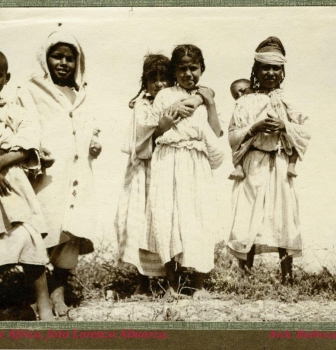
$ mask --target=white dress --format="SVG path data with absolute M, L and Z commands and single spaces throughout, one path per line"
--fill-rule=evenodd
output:
M 145 97 L 138 98 L 135 104 L 133 115 L 128 132 L 127 139 L 122 151 L 129 154 L 129 158 L 128 162 L 122 191 L 118 205 L 117 215 L 115 221 L 115 227 L 118 238 L 119 248 L 119 257 L 122 262 L 133 264 L 141 274 L 151 276 L 161 276 L 165 275 L 164 267 L 158 254 L 150 252 L 147 250 L 140 249 L 140 243 L 145 231 L 146 217 L 146 207 L 150 178 L 152 147 L 151 131 L 148 134 L 147 123 L 151 123 L 152 113 L 152 102 Z
M 208 273 L 214 266 L 214 251 L 215 239 L 218 229 L 218 210 L 212 169 L 219 167 L 223 160 L 223 152 L 219 140 L 209 126 L 206 108 L 202 105 L 196 109 L 192 116 L 181 120 L 156 140 L 156 147 L 153 154 L 151 169 L 151 179 L 147 212 L 147 235 L 143 237 L 142 248 L 159 254 L 163 265 L 174 258 L 183 266 L 193 268 L 199 272 Z M 190 93 L 178 86 L 161 90 L 154 100 L 152 124 L 147 127 L 154 130 L 158 123 L 162 111 L 180 99 L 190 97 Z
M 232 202 L 233 218 L 228 246 L 228 250 L 239 258 L 245 259 L 253 244 L 256 245 L 256 253 L 278 251 L 279 247 L 286 249 L 289 255 L 301 255 L 302 245 L 299 219 L 298 200 L 294 185 L 294 179 L 287 176 L 288 159 L 294 147 L 301 160 L 307 147 L 310 136 L 308 125 L 308 118 L 294 108 L 282 90 L 275 90 L 268 95 L 257 93 L 244 96 L 238 100 L 229 127 L 229 141 L 232 149 L 233 161 L 235 165 L 242 160 L 245 177 L 242 181 L 236 180 L 233 187 Z M 244 138 L 252 125 L 256 122 L 267 117 L 267 111 L 271 107 L 285 123 L 286 132 L 268 134 L 260 133 L 243 143 Z

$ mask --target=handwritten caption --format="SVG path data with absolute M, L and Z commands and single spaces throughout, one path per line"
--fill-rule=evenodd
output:
M 129 339 L 167 339 L 168 337 L 166 331 L 142 331 L 129 329 L 125 329 L 118 331 L 82 331 L 74 329 L 70 331 L 60 330 L 56 330 L 50 329 L 46 331 L 40 330 L 36 330 L 12 329 L 8 331 L 0 331 L 0 339 L 12 339 L 13 341 L 17 341 L 21 339 L 37 339 L 43 341 L 49 341 L 53 339 L 81 339 L 85 340 L 92 339 L 122 339 L 120 338 Z

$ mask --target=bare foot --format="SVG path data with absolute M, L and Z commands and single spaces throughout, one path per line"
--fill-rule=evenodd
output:
M 52 311 L 52 305 L 50 301 L 46 303 L 46 305 L 41 306 L 41 304 L 40 304 L 38 309 L 37 303 L 31 305 L 31 307 L 33 310 L 36 316 L 36 319 L 42 321 L 55 321 L 56 319 Z
M 200 289 L 202 290 L 198 290 L 194 292 L 193 297 L 194 300 L 206 300 L 211 298 L 210 294 L 204 289 Z
M 65 304 L 64 297 L 64 288 L 65 287 L 61 286 L 57 288 L 51 293 L 50 298 L 54 308 L 55 313 L 59 316 L 65 316 L 70 308 Z
M 69 308 L 68 313 L 67 311 L 67 316 L 70 321 L 72 321 L 76 319 L 78 315 L 77 316 L 77 312 L 72 308 Z
M 242 169 L 235 169 L 230 175 L 228 178 L 228 179 L 233 180 L 243 180 L 245 177 L 245 175 Z
M 38 313 L 40 322 L 41 321 L 55 321 L 55 317 L 52 311 L 52 306 L 50 302 L 50 305 L 48 307 L 44 308 L 39 308 Z
M 287 172 L 287 176 L 291 178 L 293 177 L 297 177 L 297 174 L 295 170 L 294 164 L 289 164 L 288 167 Z

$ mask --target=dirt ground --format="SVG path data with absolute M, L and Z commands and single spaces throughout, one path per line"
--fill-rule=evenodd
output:
M 78 307 L 69 311 L 69 319 L 75 321 L 161 321 L 218 322 L 235 322 L 239 321 L 254 322 L 272 321 L 287 322 L 297 321 L 306 322 L 335 322 L 336 318 L 336 302 L 301 301 L 297 302 L 287 303 L 271 300 L 260 300 L 252 302 L 248 300 L 221 300 L 219 298 L 214 297 L 208 300 L 197 301 L 190 299 L 169 302 L 161 300 L 152 301 L 147 299 L 132 299 L 116 301 L 112 300 L 86 300 Z

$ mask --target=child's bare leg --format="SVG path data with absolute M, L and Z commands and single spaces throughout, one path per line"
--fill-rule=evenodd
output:
M 280 265 L 281 265 L 282 280 L 282 284 L 286 284 L 288 282 L 292 287 L 293 285 L 293 276 L 292 271 L 293 257 L 289 256 L 285 248 L 278 248 L 279 253 L 279 257 L 281 261 Z
M 32 290 L 34 291 L 36 303 L 36 310 L 39 316 L 40 320 L 45 321 L 53 321 L 55 320 L 52 309 L 52 304 L 49 297 L 49 293 L 46 278 L 45 270 L 44 266 L 24 265 L 24 269 L 26 276 L 27 286 L 32 286 Z
M 208 274 L 196 272 L 195 274 L 194 281 L 194 286 L 193 286 L 196 290 L 193 294 L 193 299 L 196 300 L 201 300 L 208 299 L 210 298 L 210 294 L 204 289 L 204 281 L 207 275 Z
M 51 262 L 55 267 L 53 274 L 51 278 L 53 286 L 53 290 L 51 293 L 50 298 L 53 304 L 55 312 L 60 316 L 66 315 L 69 309 L 69 308 L 65 303 L 64 291 L 67 284 L 68 277 L 70 270 L 75 268 L 77 266 L 79 254 L 80 244 L 80 238 L 72 237 L 69 241 L 61 245 L 56 247 L 53 251 L 50 257 Z
M 65 287 L 69 273 L 69 270 L 55 268 L 52 277 L 51 277 L 53 281 L 54 287 L 50 295 L 50 298 L 52 302 L 53 306 L 54 309 L 57 315 L 61 316 L 65 316 L 70 308 L 65 304 L 65 297 L 64 295 Z
M 242 180 L 246 177 L 245 176 L 241 162 L 235 166 L 235 170 L 230 174 L 229 179 L 232 180 Z
M 255 245 L 252 245 L 251 249 L 250 250 L 247 254 L 247 260 L 245 260 L 239 259 L 239 266 L 245 273 L 250 271 L 253 266 L 255 253 Z
M 168 290 L 167 291 L 169 295 L 170 293 L 172 297 L 178 299 L 179 278 L 179 264 L 175 261 L 172 259 L 171 261 L 165 264 L 166 276 L 167 280 L 169 284 Z
M 139 273 L 138 280 L 138 284 L 136 290 L 135 289 L 134 295 L 143 295 L 149 293 L 150 289 L 150 281 L 148 276 L 143 275 Z
M 289 156 L 289 162 L 287 170 L 287 176 L 290 177 L 296 177 L 297 175 L 296 171 L 295 170 L 296 163 L 298 158 L 298 154 L 296 150 L 293 147 L 293 151 L 291 156 Z
M 46 273 L 44 271 L 43 274 L 35 281 L 35 285 L 37 300 L 37 310 L 41 321 L 54 321 L 55 319 L 52 308 L 52 304 L 50 298 L 49 299 L 49 294 L 46 277 Z

